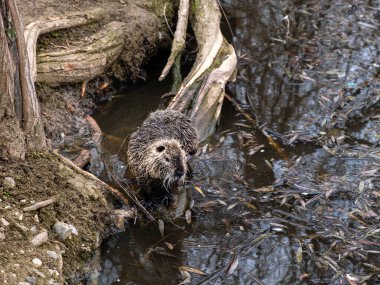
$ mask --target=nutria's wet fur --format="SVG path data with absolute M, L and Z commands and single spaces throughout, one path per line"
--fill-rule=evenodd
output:
M 172 110 L 159 110 L 150 114 L 147 119 L 143 122 L 139 129 L 132 134 L 129 142 L 127 155 L 129 168 L 136 177 L 139 184 L 149 191 L 150 185 L 157 182 L 161 183 L 168 191 L 184 183 L 188 169 L 187 162 L 187 155 L 191 155 L 195 154 L 198 148 L 198 135 L 190 120 L 187 116 L 180 112 Z

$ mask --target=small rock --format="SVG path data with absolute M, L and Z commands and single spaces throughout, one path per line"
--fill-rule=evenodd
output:
M 61 239 L 62 240 L 64 240 L 68 238 L 70 239 L 72 234 L 77 235 L 78 235 L 78 233 L 76 229 L 73 225 L 64 223 L 62 222 L 56 222 L 53 228 L 56 233 Z
M 5 190 L 11 189 L 15 187 L 16 185 L 16 184 L 15 180 L 11 177 L 5 177 L 2 183 L 3 186 Z
M 58 254 L 54 251 L 47 250 L 46 252 L 49 257 L 56 260 L 57 258 L 58 260 Z
M 0 233 L 0 241 L 5 240 L 5 234 L 1 232 Z
M 42 265 L 42 261 L 40 259 L 36 258 L 35 257 L 32 261 L 33 265 L 38 268 L 39 267 L 43 266 Z
M 21 205 L 22 204 L 24 204 L 28 201 L 25 199 L 24 199 L 20 200 Z
M 32 283 L 26 282 L 18 282 L 17 285 L 29 285 Z
M 36 233 L 37 231 L 37 227 L 36 226 L 32 226 L 30 229 L 30 230 L 32 233 Z
M 38 223 L 40 222 L 39 219 L 39 218 L 37 214 L 34 216 L 34 220 L 37 224 Z
M 8 227 L 10 224 L 6 219 L 2 218 L 0 220 L 3 225 L 3 226 Z
M 31 242 L 33 246 L 39 246 L 48 241 L 48 232 L 45 230 L 43 231 L 32 238 Z
M 38 270 L 34 268 L 33 271 L 35 274 L 44 279 L 46 278 L 46 275 L 40 271 L 38 271 Z
M 56 270 L 49 269 L 50 278 L 51 277 L 55 279 L 58 279 L 60 275 L 58 271 Z
M 11 273 L 9 276 L 9 278 L 11 282 L 11 284 L 13 284 L 17 282 L 17 275 L 15 273 Z
M 24 279 L 30 284 L 35 285 L 37 280 L 36 281 L 36 277 L 32 276 L 28 276 Z

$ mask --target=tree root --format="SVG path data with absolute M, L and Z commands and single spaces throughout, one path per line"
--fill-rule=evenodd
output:
M 221 15 L 217 0 L 199 0 L 192 2 L 191 10 L 188 5 L 187 7 L 190 11 L 191 22 L 197 41 L 199 49 L 195 63 L 187 77 L 184 79 L 176 95 L 167 107 L 189 114 L 193 120 L 202 141 L 213 132 L 218 121 L 224 96 L 224 89 L 227 82 L 234 78 L 234 73 L 237 63 L 237 58 L 234 49 L 224 38 L 220 30 L 220 21 Z M 173 43 L 172 53 L 169 58 L 167 66 L 171 66 L 171 62 L 173 55 L 178 49 L 178 44 L 176 40 Z M 183 29 L 182 24 L 176 26 L 182 30 L 177 34 L 183 34 Z M 186 15 L 187 12 L 181 11 L 179 16 Z
M 40 35 L 62 29 L 84 25 L 97 21 L 101 19 L 105 16 L 105 10 L 98 8 L 87 12 L 75 13 L 67 15 L 60 17 L 55 17 L 47 19 L 43 19 L 37 20 L 32 22 L 27 25 L 24 31 L 24 37 L 26 42 L 30 68 L 32 75 L 33 82 L 35 82 L 37 77 L 36 50 L 37 39 Z
M 61 162 L 63 166 L 70 168 L 71 170 L 84 177 L 90 182 L 94 183 L 94 185 L 98 187 L 105 192 L 108 192 L 112 194 L 126 204 L 126 205 L 129 204 L 128 200 L 117 190 L 113 188 L 106 183 L 102 181 L 98 178 L 92 174 L 82 169 L 77 166 L 70 160 L 66 158 L 61 155 L 56 151 L 53 151 L 52 154 Z
M 171 53 L 168 60 L 166 65 L 163 70 L 161 75 L 159 78 L 160 81 L 164 79 L 167 75 L 176 60 L 176 58 L 180 55 L 183 50 L 185 46 L 186 34 L 187 27 L 189 14 L 189 0 L 181 0 L 178 13 L 178 19 L 175 33 L 172 46 Z
M 123 50 L 124 46 L 124 41 L 125 31 L 127 24 L 123 22 L 110 22 L 104 29 L 94 35 L 91 40 L 90 44 L 85 44 L 65 50 L 42 52 L 37 55 L 38 71 L 38 81 L 46 83 L 50 85 L 56 85 L 62 83 L 73 83 L 91 79 L 105 72 L 105 69 L 113 63 Z

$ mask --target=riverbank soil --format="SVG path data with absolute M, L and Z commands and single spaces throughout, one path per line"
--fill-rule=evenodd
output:
M 113 230 L 112 213 L 112 202 L 105 199 L 110 196 L 105 187 L 94 179 L 81 174 L 69 163 L 53 153 L 29 153 L 24 161 L 0 161 L 0 284 L 75 284 L 86 275 L 90 274 L 93 268 L 88 265 L 90 260 L 95 258 L 98 246 L 103 237 Z M 166 29 L 162 29 L 162 22 L 155 13 L 162 10 L 155 1 L 61 1 L 45 0 L 29 1 L 19 0 L 18 5 L 24 25 L 39 19 L 44 19 L 97 8 L 105 10 L 103 19 L 89 25 L 58 31 L 38 37 L 37 56 L 43 52 L 57 52 L 76 46 L 90 43 L 92 35 L 100 31 L 112 21 L 122 21 L 125 34 L 123 47 L 118 58 L 107 67 L 103 75 L 87 80 L 60 85 L 41 82 L 37 73 L 36 89 L 39 100 L 46 133 L 50 146 L 73 160 L 84 150 L 96 153 L 99 142 L 98 131 L 94 126 L 88 116 L 94 109 L 94 101 L 107 100 L 115 82 L 130 83 L 143 75 L 142 66 L 153 55 L 165 37 Z M 37 209 L 28 209 L 30 205 Z
M 1 245 L 0 258 L 0 276 L 1 284 L 17 284 L 24 281 L 34 284 L 63 284 L 63 281 L 76 280 L 83 271 L 85 265 L 93 256 L 102 237 L 106 234 L 110 224 L 111 208 L 95 183 L 87 180 L 80 176 L 72 169 L 63 166 L 54 154 L 30 153 L 25 161 L 19 162 L 3 161 L 1 165 L 0 179 L 2 183 L 0 200 L 1 208 L 0 241 Z M 56 229 L 57 222 L 64 223 L 73 227 L 63 234 Z M 40 208 L 28 210 L 28 207 L 53 198 L 54 202 Z M 5 181 L 14 181 L 9 184 Z

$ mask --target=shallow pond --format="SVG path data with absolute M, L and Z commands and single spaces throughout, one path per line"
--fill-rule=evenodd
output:
M 195 190 L 191 193 L 194 200 L 191 223 L 165 221 L 165 232 L 162 238 L 157 224 L 141 219 L 130 222 L 125 232 L 113 236 L 104 241 L 102 248 L 102 270 L 99 279 L 101 285 L 120 284 L 178 284 L 190 277 L 188 284 L 361 284 L 379 284 L 380 263 L 379 180 L 380 159 L 377 144 L 365 139 L 367 122 L 378 126 L 378 117 L 372 117 L 371 101 L 361 97 L 373 93 L 377 83 L 371 80 L 377 76 L 371 65 L 377 58 L 376 44 L 369 44 L 365 51 L 359 51 L 352 46 L 359 43 L 347 43 L 347 49 L 351 51 L 350 65 L 341 79 L 338 70 L 348 60 L 333 53 L 329 59 L 323 58 L 317 63 L 323 66 L 306 74 L 305 69 L 318 56 L 310 50 L 317 45 L 320 54 L 331 52 L 333 44 L 327 38 L 315 38 L 314 34 L 331 32 L 334 26 L 330 18 L 337 12 L 346 12 L 349 18 L 365 7 L 376 5 L 380 7 L 378 2 L 362 3 L 353 11 L 352 5 L 338 2 L 335 8 L 324 1 L 289 2 L 247 1 L 223 1 L 230 20 L 240 58 L 238 80 L 227 89 L 239 102 L 241 106 L 252 106 L 253 110 L 237 111 L 228 100 L 224 104 L 219 129 L 203 143 L 202 150 L 192 162 L 193 174 L 192 183 L 203 191 L 205 197 Z M 139 126 L 148 113 L 156 109 L 160 102 L 160 97 L 170 89 L 170 82 L 157 82 L 158 73 L 165 63 L 156 61 L 151 64 L 148 81 L 125 90 L 108 103 L 100 106 L 95 117 L 105 134 L 102 151 L 113 167 L 113 171 L 121 177 L 125 171 L 125 152 L 120 150 L 125 138 Z M 361 134 L 360 139 L 347 126 L 326 120 L 328 111 L 320 107 L 321 92 L 338 92 L 349 85 L 360 86 L 359 76 L 365 76 L 368 81 L 356 96 L 370 108 L 365 121 L 354 131 Z M 291 38 L 311 41 L 304 45 L 292 42 Z M 247 119 L 247 114 L 256 114 L 257 124 Z M 378 34 L 375 30 L 364 30 L 362 36 Z M 365 59 L 359 65 L 355 60 L 357 52 Z M 336 73 L 323 71 L 335 65 Z M 322 14 L 326 22 L 314 22 Z M 291 42 L 284 44 L 287 32 Z M 370 135 L 373 128 L 367 128 Z M 355 26 L 350 28 L 355 33 Z

